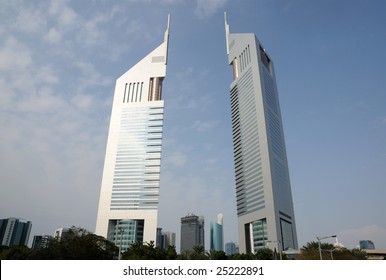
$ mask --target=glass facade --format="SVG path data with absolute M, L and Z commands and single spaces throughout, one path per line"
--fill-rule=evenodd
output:
M 282 249 L 285 250 L 289 249 L 290 248 L 294 248 L 295 244 L 294 243 L 294 237 L 293 233 L 292 224 L 289 222 L 283 219 L 280 219 L 281 232 L 282 238 Z
M 262 163 L 259 139 L 259 131 L 256 116 L 256 105 L 252 75 L 251 69 L 248 69 L 240 78 L 236 86 L 231 91 L 231 105 L 234 151 L 235 169 L 236 185 L 237 209 L 237 215 L 244 215 L 265 208 L 264 189 L 264 185 L 262 169 Z
M 188 215 L 188 216 L 181 218 L 181 233 L 180 252 L 187 250 L 192 250 L 193 246 L 199 244 L 205 246 L 204 225 L 204 217 L 199 217 L 195 215 Z
M 121 248 L 122 251 L 126 251 L 131 244 L 136 242 L 143 243 L 144 220 L 117 220 L 114 229 L 108 239 L 113 242 L 117 247 Z
M 30 232 L 33 224 L 29 221 L 24 222 L 17 218 L 8 218 L 6 219 L 0 219 L 0 245 L 10 246 L 15 245 L 27 245 L 28 243 Z
M 223 226 L 220 224 L 213 222 L 211 222 L 210 225 L 210 249 L 213 250 L 218 251 L 222 251 L 223 249 Z
M 118 143 L 115 166 L 112 190 L 112 194 L 110 210 L 142 210 L 157 209 L 159 194 L 160 169 L 163 119 L 163 106 L 147 105 L 129 108 L 122 108 L 119 138 Z
M 373 249 L 374 251 L 375 247 L 374 242 L 370 240 L 360 240 L 359 243 L 360 249 Z
M 253 246 L 254 252 L 255 252 L 260 249 L 265 248 L 268 240 L 267 221 L 266 219 L 260 219 L 262 220 L 255 221 L 251 223 L 252 231 L 253 235 Z

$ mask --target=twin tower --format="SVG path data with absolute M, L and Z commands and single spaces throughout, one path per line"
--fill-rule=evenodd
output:
M 239 241 L 240 253 L 252 253 L 261 248 L 274 247 L 280 250 L 298 247 L 294 213 L 280 109 L 273 65 L 272 61 L 254 34 L 238 33 L 231 33 L 225 16 L 226 44 L 228 63 L 233 67 L 233 80 L 230 86 L 230 92 L 232 123 Z M 159 194 L 164 105 L 162 98 L 162 84 L 166 74 L 170 25 L 169 15 L 163 43 L 145 57 L 120 77 L 116 82 L 102 180 L 96 228 L 96 234 L 105 237 L 125 251 L 132 242 L 148 242 L 156 240 Z M 269 245 L 272 241 L 275 245 Z

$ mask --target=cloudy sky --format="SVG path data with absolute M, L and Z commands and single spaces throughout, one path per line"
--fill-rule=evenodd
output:
M 167 14 L 171 14 L 169 60 L 163 93 L 165 111 L 159 227 L 180 234 L 180 218 L 190 212 L 205 216 L 208 242 L 209 223 L 220 212 L 224 214 L 225 241 L 237 241 L 235 200 L 229 93 L 232 71 L 227 62 L 223 13 L 227 11 L 231 32 L 256 34 L 275 63 L 290 171 L 299 242 L 300 246 L 321 236 L 338 234 L 339 241 L 350 248 L 355 247 L 360 239 L 372 239 L 378 248 L 386 249 L 386 222 L 384 205 L 386 196 L 386 67 L 385 2 L 381 0 L 343 0 L 339 1 L 295 0 L 194 0 L 48 1 L 0 0 L 0 218 L 17 217 L 32 220 L 32 235 L 52 234 L 57 227 L 82 226 L 94 232 L 96 219 L 101 179 L 115 80 L 161 43 L 167 23 Z

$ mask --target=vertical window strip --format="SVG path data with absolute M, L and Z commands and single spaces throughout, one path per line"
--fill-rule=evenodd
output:
M 247 51 L 249 63 L 251 62 L 250 48 L 249 44 L 247 47 Z
M 152 100 L 153 92 L 153 88 L 154 78 L 150 78 L 149 85 L 148 101 L 151 101 Z
M 126 93 L 128 83 L 125 84 L 123 99 L 123 103 L 125 103 Z
M 129 85 L 129 86 L 126 99 L 126 103 L 130 102 L 129 101 L 130 95 L 132 84 L 131 82 Z
M 137 85 L 135 98 L 135 102 L 137 102 L 139 87 L 139 83 L 138 81 Z
M 239 73 L 238 72 L 238 65 L 237 58 L 235 57 L 232 63 L 233 67 L 233 77 L 234 79 L 238 78 Z
M 247 65 L 246 57 L 245 52 L 245 48 L 243 52 L 243 56 L 244 60 L 243 58 L 244 62 L 244 69 Z
M 145 83 L 141 82 L 141 87 L 140 92 L 139 103 L 142 99 L 142 95 L 143 85 Z
M 136 83 L 133 83 L 132 92 L 130 94 L 131 97 L 130 102 L 133 102 L 133 100 L 135 89 Z

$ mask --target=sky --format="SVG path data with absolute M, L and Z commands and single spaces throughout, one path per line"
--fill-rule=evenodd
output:
M 357 247 L 359 240 L 372 240 L 377 248 L 386 249 L 386 218 L 384 205 L 386 196 L 386 21 L 386 2 L 381 0 L 291 0 L 188 0 L 124 0 L 54 1 L 0 0 L 0 218 L 18 217 L 32 221 L 31 242 L 34 235 L 53 234 L 57 228 L 76 225 L 94 232 L 109 122 L 116 79 L 163 42 L 163 35 L 167 25 L 167 15 L 171 14 L 168 66 L 163 88 L 165 111 L 158 227 L 177 233 L 177 245 L 180 237 L 180 218 L 190 213 L 205 216 L 206 247 L 209 248 L 209 225 L 220 212 L 224 214 L 224 242 L 238 241 L 229 92 L 233 69 L 227 64 L 224 19 L 225 10 L 232 33 L 255 33 L 274 62 L 286 143 L 299 246 L 323 236 L 338 235 L 339 242 L 349 248 Z

